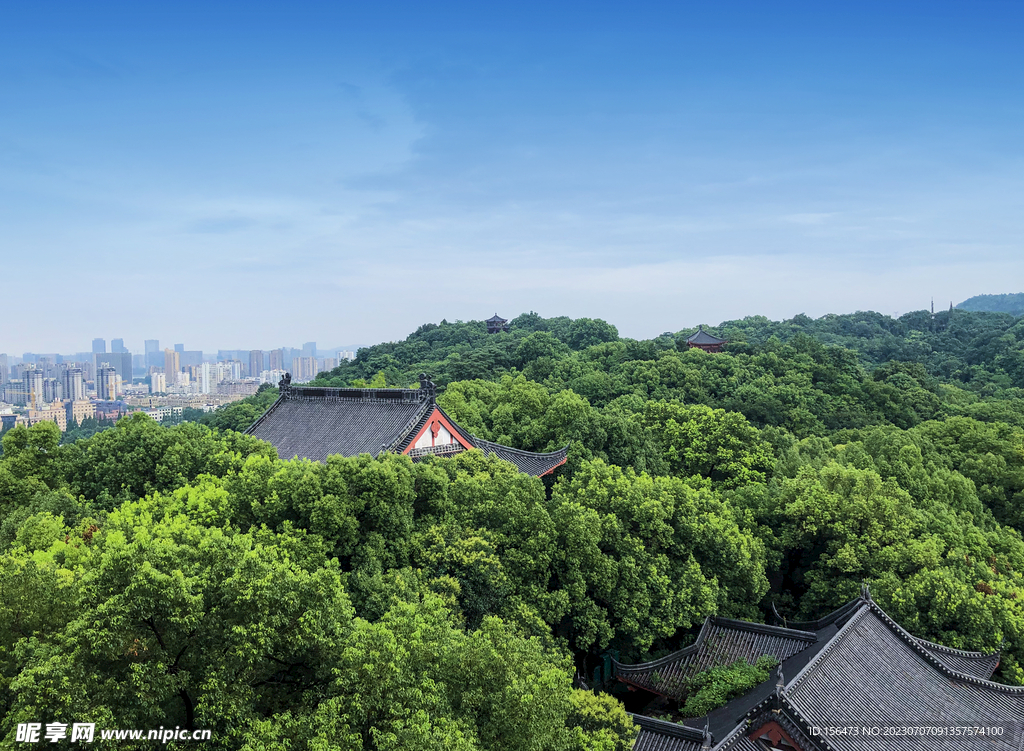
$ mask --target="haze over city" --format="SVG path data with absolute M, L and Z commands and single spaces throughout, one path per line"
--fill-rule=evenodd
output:
M 122 337 L 135 352 L 150 338 L 210 351 L 224 347 L 269 348 L 306 341 L 371 343 L 403 337 L 424 322 L 522 313 L 603 317 L 634 338 L 756 313 L 776 318 L 873 309 L 889 314 L 956 302 L 975 294 L 1015 291 L 1024 275 L 1020 56 L 1024 9 L 1019 3 L 810 3 L 516 5 L 505 10 L 476 5 L 366 4 L 174 3 L 161 6 L 101 2 L 7 6 L 0 32 L 0 210 L 7 310 L 33 310 L 4 328 L 3 351 L 74 352 L 97 336 Z M 39 304 L 43 288 L 65 289 L 60 304 Z

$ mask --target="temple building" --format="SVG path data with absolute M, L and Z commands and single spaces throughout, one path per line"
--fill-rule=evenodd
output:
M 687 343 L 690 348 L 698 348 L 708 352 L 721 352 L 728 340 L 717 337 L 704 331 L 702 325 L 696 333 L 687 338 Z
M 486 320 L 488 334 L 493 334 L 501 332 L 506 332 L 511 331 L 507 319 L 501 318 L 496 314 L 491 318 Z
M 694 645 L 655 661 L 636 665 L 615 664 L 619 679 L 633 688 L 683 701 L 689 677 L 711 667 L 771 655 L 780 663 L 768 680 L 702 718 L 684 720 L 684 724 L 649 717 L 633 716 L 640 730 L 632 751 L 853 751 L 859 749 L 953 751 L 980 749 L 1018 751 L 1024 741 L 1024 687 L 1008 686 L 990 681 L 1000 659 L 999 651 L 987 654 L 947 648 L 912 636 L 884 612 L 864 588 L 862 595 L 821 620 L 773 626 L 720 618 L 708 617 Z
M 354 456 L 365 453 L 375 456 L 388 452 L 408 455 L 415 460 L 428 455 L 450 456 L 467 450 L 478 449 L 515 464 L 522 472 L 536 476 L 548 475 L 566 461 L 568 446 L 551 453 L 535 453 L 520 450 L 477 438 L 456 424 L 436 403 L 436 388 L 426 375 L 421 375 L 420 389 L 378 389 L 303 387 L 291 385 L 290 375 L 279 382 L 280 395 L 276 402 L 245 432 L 273 444 L 281 458 L 300 457 L 322 462 L 330 455 Z

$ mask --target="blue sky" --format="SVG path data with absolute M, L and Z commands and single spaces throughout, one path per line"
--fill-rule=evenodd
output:
M 868 309 L 900 313 L 977 294 L 1024 291 L 1024 5 L 1018 2 L 485 4 L 419 3 L 108 3 L 0 4 L 0 253 L 7 324 L 0 329 L 0 351 L 80 351 L 96 336 L 121 337 L 137 352 L 146 337 L 199 349 L 367 343 L 403 337 L 421 323 L 521 313 L 604 317 L 635 338 L 756 313 L 776 318 Z

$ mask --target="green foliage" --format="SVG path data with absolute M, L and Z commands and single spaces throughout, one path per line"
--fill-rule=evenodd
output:
M 568 613 L 559 628 L 579 648 L 602 649 L 613 641 L 627 652 L 645 652 L 655 641 L 698 623 L 706 614 L 718 612 L 733 616 L 756 616 L 756 604 L 769 588 L 764 573 L 765 554 L 762 543 L 740 529 L 731 510 L 710 491 L 697 489 L 676 478 L 653 478 L 596 461 L 585 465 L 570 482 L 557 485 L 552 497 L 553 515 L 561 536 L 556 571 L 568 598 Z
M 741 659 L 727 665 L 715 667 L 696 675 L 688 682 L 689 696 L 680 711 L 685 717 L 700 717 L 724 705 L 730 700 L 745 693 L 752 688 L 768 680 L 770 673 L 778 664 L 778 660 L 769 655 L 763 655 L 753 664 Z
M 184 486 L 202 474 L 224 475 L 240 468 L 246 457 L 253 454 L 272 456 L 276 453 L 267 443 L 230 431 L 221 433 L 193 423 L 185 423 L 172 428 L 164 428 L 143 414 L 139 413 L 121 419 L 114 429 L 101 432 L 89 439 L 64 446 L 49 454 L 41 476 L 53 486 L 66 485 L 73 494 L 86 496 L 104 508 L 112 509 L 117 502 L 139 498 L 149 493 L 167 491 Z M 41 427 L 41 423 L 30 430 Z
M 570 658 L 541 637 L 524 635 L 517 625 L 488 614 L 468 629 L 458 611 L 429 590 L 394 589 L 391 604 L 373 620 L 357 617 L 343 586 L 346 575 L 325 539 L 282 520 L 278 532 L 259 525 L 243 532 L 230 525 L 239 505 L 221 479 L 207 476 L 195 485 L 123 503 L 98 525 L 86 519 L 71 527 L 63 516 L 41 511 L 22 520 L 12 547 L 0 557 L 0 583 L 6 596 L 0 606 L 0 733 L 13 733 L 15 724 L 43 717 L 61 721 L 88 716 L 104 727 L 197 726 L 213 730 L 214 748 L 515 749 L 627 749 L 636 731 L 619 703 L 572 689 Z M 336 468 L 364 502 L 361 513 L 380 529 L 389 512 L 373 503 L 388 498 L 387 482 L 411 475 L 409 461 L 397 459 L 383 475 L 364 459 Z M 436 545 L 425 553 L 473 570 L 479 546 L 474 542 L 452 555 Z M 273 459 L 254 453 L 247 462 L 250 472 Z M 437 472 L 425 464 L 424 482 Z
M 751 317 L 715 329 L 730 340 L 726 353 L 710 354 L 685 346 L 686 330 L 642 342 L 623 338 L 605 321 L 520 315 L 510 331 L 488 336 L 481 322 L 426 324 L 405 340 L 366 348 L 321 381 L 330 385 L 407 386 L 426 370 L 444 387 L 438 402 L 455 420 L 480 437 L 540 453 L 569 445 L 569 460 L 555 478 L 536 479 L 477 451 L 417 462 L 394 455 L 281 461 L 272 447 L 241 433 L 278 398 L 274 388 L 170 428 L 135 414 L 110 427 L 83 423 L 62 438 L 51 423 L 4 434 L 0 490 L 0 733 L 19 721 L 86 716 L 120 728 L 190 723 L 215 730 L 215 747 L 256 749 L 627 749 L 636 732 L 617 700 L 571 688 L 574 670 L 590 671 L 604 649 L 617 649 L 627 662 L 687 646 L 689 630 L 710 614 L 760 620 L 769 598 L 792 617 L 816 618 L 846 601 L 867 581 L 881 605 L 914 634 L 958 648 L 989 651 L 1005 640 L 999 679 L 1024 684 L 1024 324 L 1009 315 L 958 311 L 893 318 L 870 313 L 776 322 Z M 733 663 L 711 670 L 692 685 L 685 712 L 701 715 L 765 679 L 771 666 Z
M 115 423 L 111 420 L 101 420 L 94 418 L 84 418 L 79 425 L 74 421 L 70 422 L 67 430 L 61 438 L 61 444 L 73 443 L 78 440 L 91 437 L 97 433 L 114 427 Z

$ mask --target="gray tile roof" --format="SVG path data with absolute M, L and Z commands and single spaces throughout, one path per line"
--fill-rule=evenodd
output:
M 991 653 L 964 651 L 936 644 L 922 639 L 916 640 L 936 657 L 954 671 L 983 679 L 990 679 L 1000 662 L 1001 653 L 997 650 Z
M 554 452 L 544 453 L 531 453 L 473 437 L 472 439 L 474 446 L 487 454 L 492 454 L 504 460 L 509 461 L 516 465 L 522 472 L 536 476 L 544 476 L 566 462 L 568 446 Z
M 777 672 L 767 681 L 702 719 L 687 721 L 692 725 L 708 723 L 716 740 L 715 751 L 763 751 L 763 746 L 747 737 L 767 721 L 778 723 L 806 751 L 851 751 L 868 748 L 884 751 L 968 751 L 975 749 L 1006 751 L 1024 749 L 1024 687 L 1007 686 L 987 680 L 998 663 L 998 653 L 986 654 L 946 648 L 914 637 L 892 620 L 872 599 L 866 589 L 863 595 L 820 620 L 800 623 L 820 626 L 814 643 L 785 660 L 780 669 L 791 680 L 782 688 Z M 812 726 L 909 726 L 1003 726 L 1005 735 L 942 736 L 902 735 L 879 736 L 868 740 L 858 736 L 834 736 L 827 741 L 811 736 Z M 710 619 L 693 647 L 644 666 L 618 666 L 620 673 L 659 664 L 663 671 L 694 657 L 709 631 Z M 657 725 L 647 729 L 647 734 L 658 733 Z
M 824 650 L 787 685 L 784 696 L 796 715 L 810 725 L 825 726 L 865 725 L 893 726 L 914 725 L 969 726 L 1024 722 L 1024 687 L 1005 686 L 953 670 L 897 624 L 873 602 L 864 603 Z M 870 748 L 899 751 L 914 749 L 961 751 L 965 749 L 1018 749 L 1019 738 L 1009 730 L 1005 736 L 936 737 L 902 736 L 872 739 Z M 837 736 L 830 739 L 830 747 L 842 751 L 865 748 L 863 738 Z
M 752 663 L 762 655 L 771 655 L 781 662 L 811 646 L 817 640 L 814 633 L 723 618 L 708 617 L 695 643 L 689 647 L 654 661 L 633 665 L 616 664 L 616 674 L 620 680 L 659 694 L 681 698 L 685 695 L 686 682 L 695 675 L 712 667 L 724 665 L 743 659 Z
M 464 444 L 513 463 L 524 473 L 539 476 L 549 473 L 566 461 L 568 447 L 549 453 L 527 452 L 477 438 L 460 427 L 434 403 L 431 392 L 424 389 L 351 389 L 285 386 L 277 402 L 245 432 L 274 445 L 280 457 L 287 459 L 298 457 L 322 462 L 330 455 L 355 456 L 366 452 L 376 457 L 383 451 L 404 452 L 436 409 L 453 426 Z M 451 446 L 435 450 L 415 450 L 415 459 L 428 453 L 452 454 Z
M 397 444 L 430 407 L 429 401 L 415 398 L 415 390 L 381 389 L 342 389 L 293 387 L 282 389 L 282 394 L 266 413 L 249 428 L 247 433 L 273 444 L 282 458 L 289 459 L 296 456 L 322 462 L 330 455 L 356 456 L 365 452 L 375 456 Z
M 640 729 L 634 744 L 632 751 L 701 751 L 704 735 L 702 731 L 674 723 L 634 714 L 631 718 Z
M 705 331 L 704 331 L 702 327 L 695 333 L 686 339 L 689 344 L 702 345 L 724 344 L 728 340 L 717 337 Z

